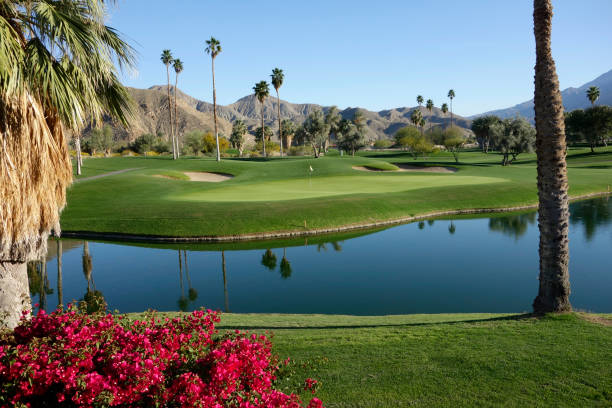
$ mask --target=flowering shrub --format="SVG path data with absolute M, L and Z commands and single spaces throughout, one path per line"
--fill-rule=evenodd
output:
M 302 404 L 297 395 L 283 393 L 273 387 L 280 366 L 271 353 L 271 344 L 265 336 L 236 331 L 220 336 L 213 326 L 220 320 L 218 314 L 210 311 L 196 311 L 186 317 L 161 320 L 152 314 L 142 321 L 133 321 L 108 314 L 84 315 L 71 307 L 48 315 L 42 311 L 30 320 L 24 319 L 14 331 L 0 336 L 0 406 L 36 407 L 40 406 L 93 407 L 116 406 L 193 407 L 231 407 L 242 408 L 275 407 L 300 408 Z M 315 380 L 307 379 L 304 388 L 315 391 L 317 384 Z M 307 408 L 323 408 L 320 400 L 312 398 Z

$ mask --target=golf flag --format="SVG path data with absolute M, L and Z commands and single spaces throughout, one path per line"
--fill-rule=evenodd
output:
M 308 167 L 310 168 L 310 172 L 313 172 L 314 171 L 311 165 Z

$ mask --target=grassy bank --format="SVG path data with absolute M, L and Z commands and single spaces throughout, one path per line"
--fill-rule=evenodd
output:
M 612 405 L 612 327 L 590 322 L 576 314 L 549 316 L 538 318 L 522 315 L 469 314 L 384 316 L 370 317 L 314 315 L 255 315 L 225 314 L 219 326 L 220 330 L 240 328 L 258 332 L 273 331 L 274 351 L 283 358 L 290 357 L 295 360 L 294 373 L 285 383 L 289 387 L 297 387 L 299 379 L 311 376 L 323 382 L 318 394 L 327 407 L 441 407 L 510 406 L 607 407 Z
M 536 204 L 535 155 L 525 155 L 510 167 L 499 166 L 500 155 L 475 152 L 463 152 L 457 165 L 449 154 L 441 153 L 426 160 L 414 160 L 403 152 L 382 152 L 353 157 L 296 158 L 239 160 L 227 159 L 218 164 L 211 158 L 171 160 L 167 158 L 114 158 L 85 160 L 83 178 L 124 169 L 135 169 L 119 174 L 75 183 L 69 190 L 67 207 L 62 215 L 62 228 L 67 231 L 115 232 L 142 235 L 182 236 L 227 235 L 324 228 L 342 225 L 379 221 L 440 211 L 476 208 L 500 208 Z M 573 196 L 608 190 L 612 182 L 612 147 L 590 155 L 587 149 L 571 149 L 568 157 L 570 192 Z M 371 172 L 355 170 L 354 166 L 382 168 L 384 163 L 452 166 L 458 169 L 457 173 L 443 174 L 419 172 Z M 187 171 L 202 171 L 228 173 L 235 176 L 232 180 L 216 183 L 186 181 L 182 175 Z

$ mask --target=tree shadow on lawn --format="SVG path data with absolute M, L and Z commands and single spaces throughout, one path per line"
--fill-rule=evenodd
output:
M 476 323 L 502 321 L 515 321 L 529 319 L 538 319 L 544 316 L 530 313 L 520 314 L 490 318 L 476 319 L 470 319 L 454 321 L 427 322 L 411 323 L 359 325 L 340 325 L 318 326 L 267 326 L 263 325 L 259 326 L 227 325 L 220 324 L 215 327 L 219 329 L 230 330 L 309 330 L 346 329 L 384 328 L 387 327 L 411 327 L 445 325 L 451 325 L 465 323 Z

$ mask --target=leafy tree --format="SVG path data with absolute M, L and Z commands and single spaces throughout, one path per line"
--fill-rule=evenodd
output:
M 427 140 L 422 133 L 421 133 L 414 127 L 407 126 L 397 131 L 394 137 L 395 137 L 396 143 L 403 149 L 412 154 L 415 160 L 417 159 L 419 154 L 425 154 L 433 151 L 433 144 Z
M 234 123 L 232 127 L 232 132 L 230 138 L 230 142 L 233 147 L 237 148 L 239 152 L 239 156 L 242 157 L 243 152 L 244 148 L 244 141 L 245 143 L 244 137 L 247 132 L 247 126 L 242 120 L 238 119 Z
M 444 139 L 443 144 L 447 151 L 451 152 L 457 164 L 459 161 L 459 155 L 460 151 L 465 143 L 465 138 L 459 129 L 451 127 L 444 131 Z
M 281 118 L 281 111 L 280 104 L 279 89 L 282 85 L 284 80 L 284 75 L 282 69 L 274 68 L 272 72 L 271 79 L 272 84 L 276 90 L 277 96 L 278 119 L 279 129 L 280 151 L 280 156 L 283 157 L 283 140 Z
M 422 103 L 423 105 L 424 99 L 422 95 L 418 95 L 416 99 L 418 106 L 421 107 Z
M 173 59 L 173 67 L 175 71 L 175 76 L 174 99 L 174 119 L 175 123 L 174 130 L 175 130 L 173 140 L 173 151 L 176 151 L 176 156 L 179 157 L 180 155 L 179 145 L 178 124 L 177 99 L 178 81 L 179 74 L 183 71 L 183 62 L 179 59 Z
M 273 134 L 273 132 L 269 126 L 265 126 L 264 128 L 265 140 L 266 142 L 270 141 Z M 262 139 L 262 129 L 263 128 L 259 127 L 255 129 L 255 140 L 257 141 L 261 141 Z
M 88 139 L 84 142 L 84 149 L 93 155 L 100 151 L 104 151 L 105 155 L 109 155 L 113 145 L 113 131 L 111 125 L 105 124 L 102 129 L 93 129 L 90 134 Z
M 311 145 L 315 158 L 319 158 L 329 134 L 329 125 L 326 123 L 324 113 L 320 110 L 315 110 L 309 114 L 309 115 L 302 125 L 302 129 L 304 141 Z
M 586 93 L 588 99 L 591 103 L 593 107 L 595 103 L 596 102 L 600 95 L 600 91 L 598 87 L 594 86 L 590 86 Z
M 204 146 L 202 150 L 203 153 L 221 152 L 225 152 L 230 146 L 230 144 L 228 140 L 222 137 L 217 137 L 213 136 L 211 132 L 207 132 L 203 138 L 203 144 Z M 217 145 L 217 141 L 220 143 Z
M 194 130 L 186 133 L 183 148 L 186 154 L 197 155 L 204 150 L 205 146 L 204 145 L 204 140 L 205 132 L 201 131 Z
M 534 104 L 535 110 L 537 169 L 537 181 L 539 201 L 538 220 L 540 235 L 539 253 L 540 259 L 539 292 L 533 304 L 534 312 L 541 313 L 570 311 L 572 308 L 570 303 L 568 227 L 569 223 L 569 207 L 565 133 L 563 119 L 563 106 L 556 69 L 551 50 L 552 17 L 553 13 L 551 0 L 534 0 L 534 9 L 533 16 L 536 51 Z
M 261 105 L 261 128 L 264 128 L 264 104 L 265 100 L 269 95 L 269 84 L 265 81 L 260 81 L 253 87 L 254 93 Z M 263 156 L 265 157 L 266 155 L 265 142 L 263 145 Z
M 169 122 L 169 132 L 172 143 L 173 150 L 172 151 L 173 155 L 173 159 L 177 159 L 177 155 L 175 139 L 174 133 L 172 101 L 170 87 L 170 67 L 174 60 L 170 50 L 166 49 L 162 51 L 160 59 L 162 63 L 166 66 L 167 74 L 167 96 L 168 100 Z
M 338 126 L 337 136 L 338 140 L 338 147 L 343 150 L 350 151 L 352 155 L 361 148 L 365 146 L 365 136 L 367 129 L 365 116 L 359 110 L 355 112 L 352 122 L 346 119 L 341 120 Z
M 215 75 L 214 65 L 214 61 L 217 56 L 222 50 L 220 43 L 218 40 L 211 36 L 210 40 L 206 40 L 207 47 L 205 48 L 205 52 L 211 56 L 212 77 L 213 93 L 213 102 L 214 124 L 215 137 L 216 141 L 216 146 L 219 146 L 219 140 L 217 118 L 216 96 Z M 220 161 L 220 151 L 218 148 L 216 152 L 217 156 L 215 160 Z
M 455 96 L 455 91 L 452 89 L 450 89 L 448 93 L 448 96 L 450 100 L 450 104 L 451 122 L 451 128 L 453 125 L 453 117 L 452 102 L 456 95 Z
M 492 115 L 487 116 L 483 116 L 473 120 L 472 124 L 471 129 L 476 136 L 478 142 L 481 146 L 483 152 L 488 153 L 491 141 L 491 127 L 497 124 L 501 121 L 499 117 Z
M 327 152 L 329 144 L 329 140 L 330 140 L 333 134 L 337 138 L 336 136 L 338 131 L 339 124 L 342 118 L 337 107 L 335 106 L 330 107 L 325 116 L 326 123 L 329 127 L 329 132 L 328 137 L 325 143 L 325 152 Z
M 607 145 L 606 141 L 612 131 L 612 108 L 605 106 L 594 106 L 584 110 L 580 109 L 570 112 L 565 115 L 565 126 L 567 135 L 570 140 L 576 142 L 587 141 L 593 154 L 595 147 L 600 144 Z
M 284 144 L 288 150 L 291 147 L 293 139 L 296 133 L 297 129 L 296 125 L 290 120 L 288 119 L 284 119 L 281 124 L 283 137 L 284 139 Z
M 493 124 L 490 129 L 492 141 L 494 146 L 502 155 L 502 165 L 505 166 L 514 162 L 520 153 L 527 152 L 532 152 L 535 144 L 535 130 L 528 121 L 523 118 L 518 117 L 514 119 L 507 119 Z M 512 159 L 508 158 L 512 155 Z
M 140 136 L 128 145 L 128 149 L 138 153 L 143 154 L 150 151 L 154 151 L 157 153 L 163 153 L 169 151 L 169 147 L 166 141 L 164 141 L 162 137 L 148 133 Z

